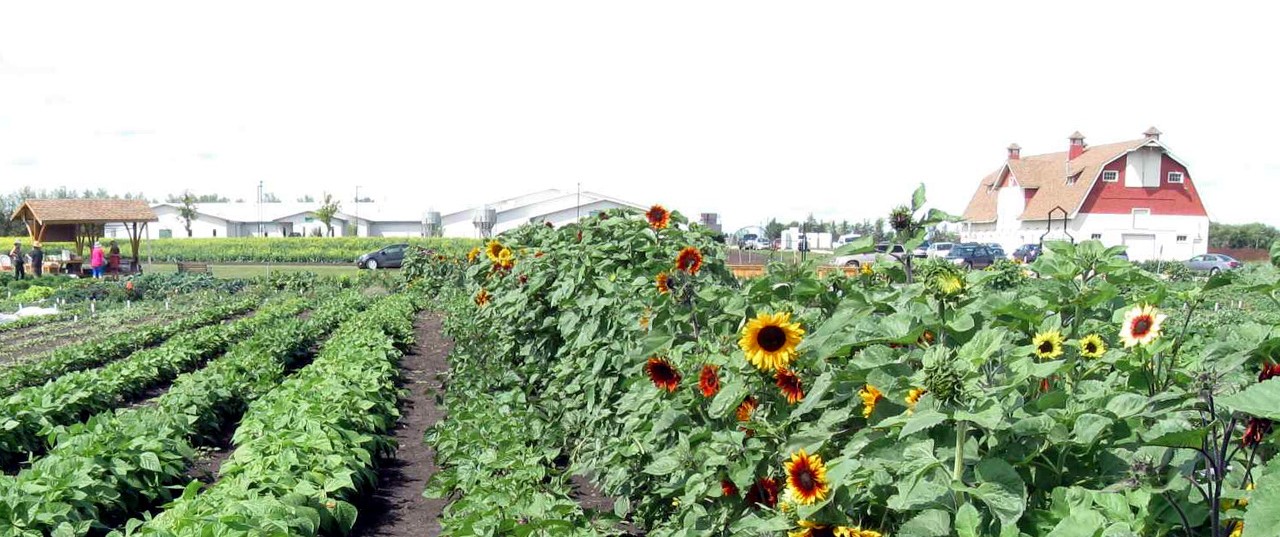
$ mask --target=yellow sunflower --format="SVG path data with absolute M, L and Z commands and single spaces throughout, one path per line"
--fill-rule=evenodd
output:
M 1150 344 L 1160 335 L 1161 325 L 1167 317 L 1154 307 L 1149 305 L 1139 305 L 1127 312 L 1125 316 L 1124 323 L 1121 328 L 1120 337 L 1126 348 Z
M 1035 334 L 1033 340 L 1034 352 L 1037 357 L 1046 360 L 1057 358 L 1063 354 L 1063 338 L 1061 334 L 1058 330 L 1051 330 Z
M 762 371 L 772 371 L 788 367 L 798 354 L 796 350 L 805 332 L 798 323 L 790 322 L 790 312 L 781 312 L 773 314 L 761 313 L 744 325 L 739 344 L 749 362 Z
M 912 388 L 909 392 L 908 396 L 905 398 L 908 408 L 907 412 L 909 415 L 914 413 L 914 410 L 919 400 L 928 391 L 922 388 Z
M 491 240 L 486 244 L 485 253 L 488 259 L 492 262 L 497 262 L 500 252 L 504 249 L 500 242 L 496 240 Z
M 1241 537 L 1243 533 L 1244 525 L 1243 521 L 1236 520 L 1234 527 L 1228 537 Z
M 944 296 L 953 296 L 959 294 L 964 288 L 964 281 L 957 275 L 948 273 L 940 276 L 937 283 L 938 289 Z
M 857 528 L 853 528 L 842 526 L 829 526 L 805 520 L 799 520 L 800 529 L 796 531 L 792 531 L 788 532 L 788 537 L 863 537 L 861 530 Z
M 806 505 L 811 505 L 820 500 L 824 500 L 831 489 L 826 477 L 826 469 L 821 456 L 816 454 L 810 455 L 802 449 L 792 455 L 790 459 L 783 464 L 787 476 L 786 480 L 789 493 L 796 503 Z
M 859 271 L 861 275 L 870 276 L 874 274 L 874 272 L 870 264 L 861 264 Z
M 1103 356 L 1107 350 L 1106 345 L 1100 335 L 1096 334 L 1090 334 L 1079 340 L 1080 355 L 1087 358 L 1099 358 Z
M 505 270 L 509 270 L 514 266 L 515 262 L 514 256 L 512 252 L 509 248 L 502 248 L 499 253 L 495 262 L 498 267 Z
M 480 247 L 476 246 L 471 249 L 467 254 L 467 258 L 468 262 L 474 262 L 479 255 L 481 251 Z
M 868 384 L 859 392 L 859 396 L 863 401 L 863 417 L 868 419 L 873 412 L 879 400 L 884 398 L 883 393 L 873 386 Z

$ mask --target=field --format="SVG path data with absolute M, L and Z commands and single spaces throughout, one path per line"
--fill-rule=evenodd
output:
M 331 263 L 352 264 L 358 256 L 392 244 L 407 243 L 453 255 L 460 255 L 479 242 L 471 239 L 437 238 L 353 237 L 313 238 L 258 237 L 254 238 L 180 238 L 143 240 L 139 254 L 142 260 L 158 263 L 173 263 L 177 261 L 189 261 L 215 263 L 281 263 L 326 264 Z M 52 253 L 65 249 L 75 251 L 72 243 L 50 243 L 44 245 L 46 253 Z M 30 240 L 26 237 L 0 238 L 4 244 L 12 245 L 14 240 L 22 240 L 25 249 L 30 250 Z M 127 252 L 127 240 L 118 240 L 122 250 Z
M 1266 264 L 1211 278 L 1146 272 L 1096 243 L 1054 244 L 1032 265 L 1006 263 L 978 272 L 930 261 L 819 275 L 811 264 L 775 263 L 749 281 L 734 277 L 723 246 L 680 216 L 613 211 L 559 229 L 528 225 L 472 250 L 415 250 L 401 271 L 294 271 L 206 275 L 149 274 L 136 280 L 62 283 L 53 292 L 72 309 L 94 296 L 107 310 L 85 319 L 55 318 L 0 330 L 0 336 L 39 350 L 0 349 L 0 405 L 0 535 L 594 535 L 981 536 L 1275 535 L 1280 526 L 1280 464 L 1271 420 L 1280 419 L 1280 271 Z M 898 241 L 909 245 L 944 214 L 924 210 L 922 194 L 894 214 Z

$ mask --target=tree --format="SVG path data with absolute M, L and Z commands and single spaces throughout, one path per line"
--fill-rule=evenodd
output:
M 769 222 L 764 226 L 766 238 L 773 240 L 780 239 L 782 231 L 785 229 L 783 225 L 775 219 L 771 218 Z
M 310 194 L 298 198 L 297 201 L 301 203 L 314 203 L 315 199 Z
M 185 191 L 181 198 L 181 206 L 178 212 L 184 223 L 184 227 L 188 238 L 192 237 L 192 222 L 198 218 L 198 213 L 196 207 L 196 197 L 189 191 Z
M 273 193 L 266 192 L 262 194 L 261 201 L 264 203 L 280 203 L 281 201 L 279 197 Z
M 328 236 L 333 237 L 333 230 L 332 221 L 334 217 L 339 210 L 340 202 L 333 199 L 331 194 L 325 193 L 324 200 L 320 208 L 313 211 L 316 217 L 325 225 Z
M 227 197 L 215 194 L 205 194 L 195 195 L 187 191 L 179 195 L 170 194 L 166 199 L 166 203 L 183 203 L 183 199 L 189 195 L 194 196 L 194 203 L 225 203 L 231 201 Z

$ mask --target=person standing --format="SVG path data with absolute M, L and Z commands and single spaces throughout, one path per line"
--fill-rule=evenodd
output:
M 109 242 L 109 249 L 108 254 L 109 254 L 107 266 L 110 273 L 118 274 L 120 269 L 120 250 L 115 239 Z
M 103 267 L 105 264 L 105 254 L 101 244 L 99 241 L 95 241 L 94 245 L 91 251 L 91 261 L 90 263 L 93 277 L 97 279 L 101 278 L 103 274 Z
M 37 241 L 33 243 L 33 248 L 30 257 L 35 278 L 39 278 L 42 277 L 44 253 L 42 249 L 42 242 Z
M 24 269 L 24 264 L 25 262 L 20 240 L 15 240 L 14 246 L 8 254 L 12 261 L 14 268 L 15 279 L 20 280 L 24 279 L 25 274 Z

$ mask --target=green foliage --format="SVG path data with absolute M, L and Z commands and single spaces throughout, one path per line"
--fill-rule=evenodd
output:
M 992 274 L 987 278 L 983 280 L 984 285 L 995 291 L 1002 291 L 1015 289 L 1026 283 L 1028 278 L 1026 266 L 1021 263 L 1005 258 L 999 258 L 985 271 Z
M 55 292 L 55 288 L 37 285 L 32 285 L 13 299 L 21 303 L 28 303 L 52 297 Z

